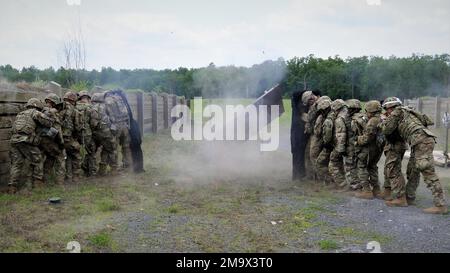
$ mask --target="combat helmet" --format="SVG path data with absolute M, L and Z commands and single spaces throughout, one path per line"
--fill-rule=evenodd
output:
M 78 98 L 76 93 L 69 91 L 67 92 L 66 92 L 63 98 L 64 102 L 65 101 L 67 100 L 72 102 L 76 102 Z
M 395 97 L 387 97 L 383 103 L 382 107 L 386 109 L 389 108 L 395 107 L 397 106 L 401 106 L 403 104 L 401 100 L 399 98 Z
M 346 101 L 346 104 L 349 109 L 361 109 L 361 104 L 359 100 L 357 99 L 350 99 Z
M 32 99 L 29 99 L 26 105 L 26 108 L 35 108 L 39 110 L 41 110 L 45 107 L 44 106 L 40 99 L 34 98 L 30 98 Z
M 103 93 L 94 93 L 92 97 L 92 102 L 104 102 L 105 94 Z
M 365 104 L 365 108 L 366 112 L 371 113 L 381 112 L 382 110 L 381 103 L 377 100 L 374 100 L 370 101 Z
M 308 105 L 307 104 L 309 100 L 313 94 L 313 92 L 311 91 L 305 91 L 302 95 L 302 102 L 304 105 Z
M 345 102 L 341 99 L 337 99 L 335 100 L 331 103 L 331 107 L 332 111 L 336 112 L 337 111 L 338 111 L 344 107 L 346 107 L 346 106 Z
M 329 108 L 331 105 L 331 99 L 327 96 L 323 96 L 319 98 L 317 102 L 317 109 L 321 111 L 322 111 Z
M 45 97 L 44 101 L 48 101 L 47 100 L 52 102 L 56 105 L 58 105 L 62 103 L 62 101 L 60 97 L 54 93 L 50 93 Z
M 79 100 L 86 96 L 87 97 L 90 99 L 91 99 L 91 95 L 87 92 L 89 91 L 84 90 L 82 91 L 80 91 L 78 95 L 78 98 Z

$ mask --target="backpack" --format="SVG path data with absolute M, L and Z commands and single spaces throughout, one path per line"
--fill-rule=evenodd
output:
M 36 124 L 34 120 L 33 119 L 33 113 L 37 110 L 33 110 L 29 109 L 19 113 L 16 117 L 16 119 L 13 126 L 13 130 L 14 132 L 19 134 L 31 136 L 35 134 Z
M 403 109 L 407 111 L 409 113 L 414 115 L 422 124 L 422 125 L 426 127 L 435 125 L 434 124 L 434 121 L 427 115 L 416 110 L 410 107 L 403 107 Z

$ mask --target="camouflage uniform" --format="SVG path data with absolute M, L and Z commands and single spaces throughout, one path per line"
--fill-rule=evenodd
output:
M 24 174 L 24 166 L 29 164 L 31 168 L 31 173 L 33 180 L 33 184 L 42 183 L 43 175 L 43 158 L 42 153 L 38 146 L 40 142 L 40 137 L 35 130 L 40 127 L 50 128 L 53 124 L 53 120 L 38 110 L 43 109 L 43 104 L 37 99 L 33 98 L 28 101 L 26 110 L 19 113 L 12 127 L 12 135 L 10 141 L 11 145 L 10 154 L 11 161 L 10 178 L 9 184 L 11 193 L 14 193 L 18 187 L 22 186 L 21 180 Z
M 320 136 L 316 135 L 314 131 L 315 127 L 315 123 L 316 123 L 319 115 L 318 106 L 317 108 L 318 102 L 317 100 L 310 108 L 308 112 L 308 120 L 305 129 L 306 133 L 310 136 L 309 140 L 307 144 L 307 149 L 309 143 L 309 159 L 307 162 L 306 168 L 312 170 L 312 172 L 306 172 L 311 174 L 312 178 L 317 178 L 317 167 L 315 162 L 322 148 L 322 140 Z
M 121 144 L 120 145 L 122 149 L 122 161 L 124 169 L 128 169 L 131 165 L 130 135 L 129 134 L 130 123 L 128 111 L 125 104 L 120 96 L 112 92 L 108 92 L 110 93 L 106 93 L 105 102 L 105 109 L 108 116 L 111 122 L 111 129 L 115 138 L 116 152 L 118 149 L 117 145 Z M 117 151 L 116 154 L 116 163 L 117 161 Z
M 347 150 L 346 155 L 344 159 L 344 165 L 346 173 L 346 185 L 352 188 L 357 188 L 359 183 L 358 182 L 358 178 L 357 167 L 356 165 L 357 161 L 355 152 L 355 144 L 356 136 L 352 128 L 352 123 L 354 119 L 359 118 L 361 114 L 360 111 L 361 110 L 360 101 L 356 99 L 351 99 L 346 102 L 349 114 L 346 121 L 347 133 Z
M 332 102 L 331 106 L 332 110 L 336 113 L 336 117 L 334 121 L 333 128 L 333 149 L 330 155 L 329 170 L 334 182 L 337 186 L 341 185 L 345 183 L 345 174 L 343 162 L 345 156 L 347 151 L 347 131 L 346 121 L 348 118 L 348 109 L 343 100 L 339 99 Z
M 379 101 L 369 101 L 366 105 L 366 111 L 371 115 L 364 129 L 362 134 L 357 137 L 356 145 L 360 149 L 357 158 L 358 175 L 362 188 L 363 192 L 372 192 L 376 195 L 380 193 L 380 190 L 377 164 L 381 157 L 384 144 L 381 137 L 381 130 L 380 126 L 381 122 L 381 105 Z
M 81 114 L 81 127 L 82 131 L 80 137 L 80 141 L 86 153 L 82 164 L 82 168 L 85 172 L 86 176 L 94 176 L 97 174 L 96 159 L 96 149 L 94 140 L 92 130 L 97 127 L 98 121 L 97 112 L 93 108 L 90 102 L 85 102 L 81 100 L 84 97 L 88 97 L 90 100 L 90 95 L 85 91 L 80 91 L 79 96 L 80 100 L 76 103 L 76 108 Z
M 329 120 L 329 124 L 333 122 L 329 116 L 330 111 L 331 99 L 325 95 L 318 100 L 318 105 L 319 115 L 316 120 L 313 132 L 318 144 L 317 146 L 317 151 L 313 152 L 318 155 L 310 158 L 314 163 L 315 168 L 317 177 L 318 180 L 327 183 L 331 181 L 331 177 L 328 170 L 329 160 L 330 155 L 331 151 L 329 143 L 330 141 L 326 144 L 324 142 L 324 124 L 328 116 Z M 332 131 L 332 125 L 331 128 Z
M 43 112 L 52 119 L 54 120 L 53 127 L 59 132 L 54 136 L 43 136 L 40 144 L 40 148 L 43 152 L 45 156 L 44 167 L 44 180 L 47 181 L 53 174 L 56 183 L 61 185 L 64 181 L 66 171 L 65 164 L 65 158 L 64 141 L 62 131 L 62 119 L 61 112 L 57 109 L 49 106 L 44 108 Z M 51 93 L 46 96 L 45 101 L 47 102 L 49 101 L 53 102 L 55 107 L 60 107 L 62 103 L 61 99 L 55 94 Z
M 406 107 L 396 106 L 392 112 L 383 123 L 383 133 L 387 136 L 389 136 L 397 130 L 401 138 L 407 141 L 411 148 L 411 157 L 412 163 L 423 176 L 424 177 L 424 181 L 433 194 L 434 203 L 436 207 L 444 207 L 446 204 L 442 187 L 438 177 L 435 172 L 433 152 L 435 143 L 435 135 L 425 127 L 423 123 L 416 114 L 412 112 Z M 410 187 L 411 188 L 417 187 L 413 183 Z
M 117 169 L 117 162 L 116 145 L 114 137 L 110 130 L 111 124 L 108 116 L 106 112 L 104 101 L 104 94 L 100 93 L 95 93 L 92 98 L 93 107 L 98 114 L 99 118 L 98 127 L 93 131 L 94 141 L 96 145 L 96 149 L 101 148 L 101 160 L 99 166 L 99 175 L 105 175 L 107 166 L 109 165 L 111 169 L 111 173 L 114 174 Z
M 397 131 L 396 131 L 388 137 L 386 137 L 386 144 L 384 150 L 385 155 L 384 178 L 385 179 L 384 184 L 385 191 L 390 192 L 390 196 L 385 196 L 385 198 L 399 198 L 405 194 L 405 179 L 402 173 L 402 162 L 407 146 L 406 142 L 400 138 Z M 417 176 L 420 177 L 420 174 Z
M 61 112 L 62 122 L 62 129 L 64 142 L 64 146 L 66 151 L 66 179 L 70 181 L 77 181 L 81 175 L 81 163 L 82 159 L 80 151 L 81 147 L 77 139 L 78 134 L 81 130 L 81 117 L 80 111 L 76 110 L 75 103 L 77 98 L 76 94 L 71 92 L 67 92 L 64 97 L 64 101 L 63 108 Z

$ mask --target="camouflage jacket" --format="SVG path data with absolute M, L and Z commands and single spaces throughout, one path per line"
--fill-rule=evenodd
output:
M 401 107 L 396 107 L 388 117 L 384 121 L 381 126 L 383 134 L 389 137 L 397 131 L 402 139 L 410 144 L 411 147 L 428 139 L 431 137 L 436 139 L 436 137 L 431 131 L 427 129 L 417 117 L 409 111 Z
M 336 118 L 336 113 L 332 111 L 330 111 L 327 115 L 323 123 L 322 128 L 322 138 L 324 145 L 329 146 L 327 147 L 332 147 L 333 143 L 334 127 L 334 121 Z
M 378 134 L 381 134 L 381 129 L 379 125 L 380 125 L 381 121 L 380 114 L 377 114 L 369 119 L 364 129 L 362 134 L 357 137 L 357 145 L 360 146 L 367 146 L 376 143 Z
M 348 120 L 348 113 L 346 109 L 344 108 L 345 109 L 339 111 L 339 114 L 338 112 L 336 118 L 334 121 L 334 130 L 333 139 L 334 149 L 339 153 L 345 153 L 347 150 L 347 139 L 348 133 L 347 135 L 348 130 L 346 120 Z
M 96 111 L 98 115 L 98 125 L 95 129 L 93 133 L 96 134 L 101 134 L 103 135 L 112 133 L 111 132 L 111 122 L 106 112 L 106 108 L 105 104 L 101 103 L 94 103 L 92 106 Z
M 93 108 L 91 104 L 82 102 L 77 102 L 76 107 L 76 108 L 81 114 L 81 125 L 82 135 L 83 137 L 87 137 L 92 136 L 93 131 L 98 125 L 99 119 L 97 111 Z
M 62 120 L 62 129 L 63 137 L 65 138 L 69 138 L 71 137 L 78 132 L 80 132 L 82 128 L 81 119 L 81 113 L 77 110 L 75 106 L 69 103 L 65 102 L 64 103 L 63 109 L 60 111 L 60 115 Z
M 43 113 L 49 117 L 54 121 L 52 127 L 56 129 L 58 132 L 58 133 L 54 139 L 54 141 L 58 144 L 63 144 L 64 142 L 63 138 L 62 123 L 62 119 L 61 112 L 56 109 L 57 108 L 44 107 L 43 112 Z
M 305 133 L 310 135 L 314 133 L 313 132 L 315 125 L 316 120 L 319 114 L 319 112 L 317 108 L 317 102 L 310 107 L 308 112 L 307 115 L 307 120 L 305 126 Z
M 34 145 L 39 145 L 40 141 L 40 137 L 37 131 L 40 127 L 50 128 L 53 124 L 54 120 L 49 117 L 36 109 L 28 109 L 21 112 L 17 115 L 12 127 L 12 136 L 9 143 L 14 143 L 25 142 Z

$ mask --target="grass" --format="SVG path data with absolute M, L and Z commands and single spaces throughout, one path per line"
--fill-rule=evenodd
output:
M 67 252 L 66 246 L 69 241 L 79 241 L 83 252 L 161 251 L 182 252 L 276 252 L 317 251 L 317 246 L 324 251 L 342 247 L 347 243 L 364 243 L 369 239 L 382 242 L 389 239 L 374 233 L 359 231 L 351 227 L 337 228 L 329 226 L 323 217 L 334 217 L 335 212 L 329 207 L 342 201 L 340 197 L 325 190 L 315 191 L 306 185 L 300 186 L 290 182 L 289 174 L 267 174 L 262 178 L 248 178 L 244 180 L 234 177 L 217 181 L 185 182 L 173 177 L 176 164 L 180 164 L 179 156 L 194 155 L 198 148 L 194 142 L 175 142 L 166 134 L 145 136 L 143 144 L 144 151 L 152 151 L 145 154 L 145 174 L 122 174 L 117 177 L 85 181 L 81 184 L 62 187 L 54 186 L 34 191 L 32 196 L 0 194 L 0 252 Z M 61 205 L 49 205 L 47 199 L 56 195 L 62 199 Z
M 325 250 L 335 250 L 340 248 L 338 243 L 332 240 L 321 240 L 319 243 L 319 245 L 320 249 Z

